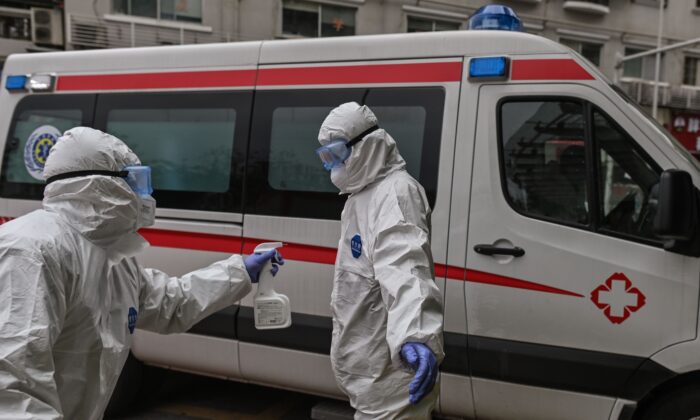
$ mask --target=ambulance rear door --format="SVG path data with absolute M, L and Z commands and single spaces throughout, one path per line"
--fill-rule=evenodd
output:
M 2 139 L 4 143 L 3 163 L 0 178 L 0 216 L 5 220 L 18 217 L 40 208 L 44 190 L 43 166 L 48 156 L 48 152 L 64 131 L 76 126 L 92 126 L 94 107 L 96 95 L 89 93 L 81 93 L 66 95 L 44 94 L 8 93 L 6 89 L 2 94 L 2 107 L 6 109 L 1 118 L 8 119 L 0 124 L 7 126 L 6 137 Z M 12 61 L 9 61 L 6 70 L 13 71 Z

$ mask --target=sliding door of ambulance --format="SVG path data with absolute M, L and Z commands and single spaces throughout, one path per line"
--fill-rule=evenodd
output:
M 145 266 L 160 269 L 171 275 L 181 275 L 242 251 L 242 196 L 244 155 L 248 137 L 252 91 L 206 91 L 202 92 L 164 92 L 99 94 L 97 101 L 95 126 L 120 138 L 140 157 L 142 164 L 152 166 L 153 195 L 157 202 L 156 225 L 140 232 L 152 245 L 139 257 Z M 235 377 L 239 376 L 235 323 L 237 305 L 210 316 L 183 335 L 163 336 L 143 331 L 138 332 L 133 349 L 134 354 L 142 361 L 205 373 Z
M 440 134 L 442 130 L 444 91 L 441 87 L 364 88 L 358 87 L 335 87 L 305 89 L 297 87 L 287 89 L 257 89 L 247 169 L 244 223 L 244 250 L 250 253 L 260 241 L 283 241 L 286 264 L 277 279 L 276 289 L 290 298 L 292 309 L 292 325 L 289 329 L 273 331 L 258 331 L 253 327 L 252 298 L 243 300 L 238 325 L 242 373 L 246 379 L 257 382 L 279 384 L 311 392 L 342 396 L 336 385 L 330 366 L 329 354 L 332 327 L 330 304 L 335 259 L 340 230 L 340 216 L 345 200 L 338 192 L 314 151 L 318 146 L 318 131 L 324 119 L 332 109 L 345 102 L 365 102 L 376 114 L 382 127 L 395 137 L 411 173 L 423 183 L 431 200 L 435 203 Z
M 477 418 L 607 419 L 617 399 L 636 401 L 669 372 L 646 359 L 658 350 L 696 335 L 698 260 L 666 251 L 652 230 L 660 172 L 672 164 L 650 139 L 612 101 L 594 89 L 581 85 L 526 85 L 484 86 L 480 87 L 467 254 L 467 301 L 470 361 Z M 634 375 L 643 362 L 645 375 Z

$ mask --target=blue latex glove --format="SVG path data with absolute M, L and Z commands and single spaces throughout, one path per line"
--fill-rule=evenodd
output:
M 251 254 L 244 259 L 244 264 L 253 284 L 259 282 L 259 274 L 265 264 L 270 260 L 272 260 L 272 265 L 271 272 L 274 277 L 279 269 L 279 265 L 284 265 L 284 260 L 281 254 L 276 250 L 271 250 L 264 253 Z
M 431 349 L 424 344 L 420 343 L 408 342 L 403 345 L 401 349 L 401 355 L 403 359 L 416 373 L 413 379 L 409 385 L 409 400 L 412 404 L 416 404 L 432 390 L 436 381 L 438 372 L 437 360 Z

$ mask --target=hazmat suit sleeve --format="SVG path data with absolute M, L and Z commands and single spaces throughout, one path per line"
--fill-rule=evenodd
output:
M 67 310 L 64 285 L 55 280 L 44 262 L 19 250 L 4 250 L 0 261 L 0 419 L 62 419 L 63 415 L 54 375 L 55 368 L 52 348 L 60 333 Z
M 377 221 L 373 258 L 375 277 L 379 284 L 383 301 L 388 311 L 386 340 L 389 348 L 392 362 L 397 368 L 402 366 L 400 354 L 401 348 L 406 342 L 416 342 L 423 343 L 431 349 L 439 362 L 444 358 L 442 333 L 443 323 L 443 305 L 440 291 L 434 280 L 433 262 L 430 246 L 429 219 L 429 208 L 427 202 L 418 185 L 394 185 L 394 195 L 387 196 L 381 203 Z
M 142 283 L 137 327 L 143 329 L 159 333 L 172 333 L 185 332 L 202 319 L 237 302 L 251 290 L 251 282 L 240 255 L 233 255 L 228 259 L 217 262 L 205 268 L 188 273 L 181 277 L 170 277 L 161 271 L 153 269 L 141 269 Z

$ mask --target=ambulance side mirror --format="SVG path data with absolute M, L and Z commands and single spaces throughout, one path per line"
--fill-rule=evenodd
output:
M 658 204 L 653 226 L 655 234 L 662 239 L 669 242 L 665 249 L 676 248 L 676 242 L 691 241 L 696 235 L 698 216 L 698 197 L 689 173 L 681 170 L 666 170 L 661 175 L 658 190 Z

